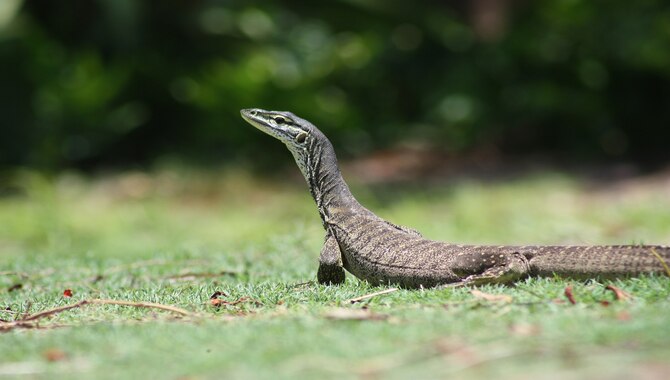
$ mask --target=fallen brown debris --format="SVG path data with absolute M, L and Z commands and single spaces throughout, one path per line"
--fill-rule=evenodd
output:
M 68 359 L 68 356 L 66 352 L 60 349 L 56 348 L 50 348 L 43 352 L 42 354 L 47 361 L 52 362 L 63 361 Z
M 114 305 L 144 308 L 153 308 L 168 311 L 185 316 L 190 316 L 194 314 L 186 310 L 173 306 L 147 302 L 135 302 L 118 300 L 104 299 L 91 299 L 89 300 L 82 300 L 72 304 L 46 310 L 25 316 L 19 320 L 4 322 L 0 322 L 0 331 L 8 331 L 15 328 L 37 328 L 40 320 L 69 310 L 82 307 L 86 305 Z
M 609 290 L 613 292 L 616 300 L 623 301 L 631 299 L 632 297 L 630 294 L 617 287 L 613 285 L 607 285 L 605 289 Z
M 210 300 L 216 299 L 220 296 L 223 296 L 228 297 L 230 296 L 226 293 L 222 291 L 216 291 L 210 296 Z
M 570 285 L 571 286 L 567 286 L 564 291 L 564 294 L 570 303 L 574 305 L 577 303 L 574 297 L 572 286 Z

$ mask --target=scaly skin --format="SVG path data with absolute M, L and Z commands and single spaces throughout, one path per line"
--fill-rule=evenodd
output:
M 375 284 L 394 284 L 408 288 L 495 283 L 509 283 L 528 276 L 558 276 L 578 278 L 622 277 L 651 273 L 670 275 L 666 263 L 670 263 L 670 246 L 482 246 L 453 244 L 425 239 L 416 231 L 383 220 L 357 202 L 341 176 L 332 144 L 317 128 L 307 121 L 287 112 L 268 111 L 257 109 L 246 109 L 241 111 L 243 118 L 257 128 L 277 138 L 288 146 L 307 182 L 320 214 L 326 233 L 326 239 L 320 255 L 317 277 L 320 283 L 340 284 L 345 280 L 344 268 L 359 279 Z

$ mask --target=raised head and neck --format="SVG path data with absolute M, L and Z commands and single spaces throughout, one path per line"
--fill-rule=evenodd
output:
M 241 113 L 242 117 L 253 126 L 283 142 L 292 154 L 308 185 L 311 194 L 315 201 L 324 225 L 333 209 L 352 209 L 363 208 L 353 196 L 341 175 L 333 146 L 324 134 L 311 123 L 289 112 L 269 111 L 258 109 L 242 109 Z

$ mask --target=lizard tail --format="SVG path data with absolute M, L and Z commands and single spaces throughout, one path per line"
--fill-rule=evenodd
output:
M 541 276 L 551 276 L 555 275 L 578 278 L 601 277 L 613 278 L 624 277 L 646 274 L 658 274 L 670 276 L 670 246 L 662 246 L 642 245 L 636 246 L 629 245 L 625 246 L 585 246 L 563 247 L 537 247 L 538 251 L 532 255 L 529 261 L 531 274 Z
M 650 247 L 650 251 L 658 260 L 658 261 L 662 266 L 666 275 L 670 276 L 670 247 L 657 247 L 661 249 L 656 250 L 656 247 Z

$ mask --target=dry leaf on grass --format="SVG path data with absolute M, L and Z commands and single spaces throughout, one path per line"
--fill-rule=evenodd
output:
M 574 305 L 577 303 L 574 297 L 572 286 L 567 286 L 564 291 L 564 294 L 570 303 Z
M 221 291 L 217 291 L 210 296 L 209 304 L 214 307 L 229 306 L 235 305 L 247 302 L 251 302 L 258 306 L 263 306 L 262 302 L 259 301 L 246 296 L 241 297 L 236 300 L 230 301 L 223 299 L 217 297 L 223 296 L 228 297 L 230 296 L 226 293 Z
M 632 298 L 632 296 L 628 293 L 619 288 L 612 285 L 607 285 L 605 289 L 609 290 L 613 292 L 615 296 L 615 299 L 620 301 L 624 301 L 628 300 Z
M 216 291 L 210 296 L 210 300 L 216 299 L 220 296 L 223 296 L 228 297 L 230 296 L 226 293 L 222 291 Z

